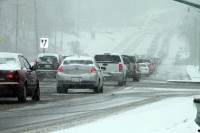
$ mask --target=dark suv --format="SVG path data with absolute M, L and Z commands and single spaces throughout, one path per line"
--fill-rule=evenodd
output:
M 141 77 L 141 73 L 140 68 L 138 64 L 137 62 L 136 64 L 136 60 L 134 56 L 124 55 L 122 55 L 122 57 L 124 61 L 126 66 L 127 66 L 127 70 L 126 77 L 128 78 L 132 78 L 133 80 L 134 81 L 140 82 L 139 81 Z
M 55 78 L 56 76 L 56 75 L 58 68 L 60 65 L 63 59 L 62 55 L 50 53 L 41 53 L 43 54 L 39 54 L 36 60 L 37 72 L 39 79 L 42 80 L 44 78 Z

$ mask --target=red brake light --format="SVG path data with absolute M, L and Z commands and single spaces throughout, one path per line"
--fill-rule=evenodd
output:
M 119 64 L 119 71 L 122 71 L 123 69 L 123 64 Z
M 61 65 L 58 69 L 59 72 L 63 72 L 63 69 Z
M 13 79 L 14 77 L 14 75 L 12 74 L 8 74 L 7 77 L 9 79 Z
M 92 73 L 96 72 L 96 70 L 93 66 L 91 70 Z
M 18 72 L 14 72 L 16 73 L 11 73 L 7 74 L 7 78 L 8 80 L 12 80 L 19 81 L 19 76 Z

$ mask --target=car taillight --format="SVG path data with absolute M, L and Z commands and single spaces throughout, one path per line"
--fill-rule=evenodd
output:
M 14 74 L 8 74 L 7 77 L 9 79 L 14 79 Z
M 138 67 L 137 70 L 140 71 L 140 67 Z
M 11 73 L 7 74 L 7 78 L 8 80 L 12 80 L 19 81 L 19 76 L 18 72 L 14 72 L 16 73 Z
M 63 72 L 63 69 L 61 65 L 58 69 L 59 72 Z
M 119 64 L 119 71 L 122 71 L 123 69 L 123 64 Z
M 96 70 L 93 66 L 91 70 L 92 73 L 96 72 Z

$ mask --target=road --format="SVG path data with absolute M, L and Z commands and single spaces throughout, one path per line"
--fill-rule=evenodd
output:
M 41 96 L 41 102 L 33 102 L 28 98 L 27 103 L 23 104 L 18 104 L 16 99 L 0 99 L 0 132 L 47 132 L 69 127 L 75 126 L 80 124 L 90 122 L 95 120 L 101 118 L 139 107 L 140 106 L 161 100 L 165 98 L 178 97 L 185 97 L 195 95 L 200 95 L 200 89 L 199 91 L 200 84 L 196 83 L 191 84 L 187 83 L 171 83 L 166 81 L 169 80 L 175 79 L 184 80 L 190 80 L 185 70 L 185 66 L 179 66 L 173 65 L 173 58 L 177 48 L 172 47 L 174 42 L 176 38 L 173 36 L 168 36 L 167 39 L 167 51 L 171 51 L 170 54 L 167 54 L 162 63 L 158 68 L 156 72 L 148 77 L 143 76 L 140 82 L 134 82 L 130 79 L 127 80 L 127 86 L 119 86 L 115 83 L 105 83 L 104 92 L 103 94 L 93 94 L 93 90 L 69 90 L 69 94 L 57 94 L 55 80 L 47 80 L 40 82 Z M 144 47 L 141 42 L 137 47 L 138 50 L 141 49 L 145 52 Z M 155 45 L 157 46 L 156 51 L 160 48 L 162 48 L 162 43 L 160 43 Z M 137 42 L 141 39 L 141 35 L 137 36 L 139 37 L 133 38 L 137 40 L 133 42 Z M 156 39 L 160 39 L 163 37 L 156 37 L 158 35 L 155 34 Z M 149 47 L 154 43 L 150 42 Z M 155 41 L 154 36 L 151 37 Z M 156 42 L 163 42 L 158 40 Z M 130 42 L 128 45 L 131 47 Z M 143 42 L 147 42 L 144 39 Z

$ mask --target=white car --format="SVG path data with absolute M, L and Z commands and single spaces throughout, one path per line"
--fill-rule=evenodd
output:
M 89 88 L 94 89 L 94 93 L 104 92 L 103 91 L 103 76 L 102 71 L 99 67 L 97 63 L 94 58 L 94 57 L 73 56 L 71 57 L 66 57 L 61 64 L 58 69 L 57 76 L 56 74 L 57 89 L 57 93 L 64 93 L 62 92 L 68 93 L 68 89 L 71 88 Z
M 118 54 L 107 53 L 103 54 L 99 54 L 95 55 L 95 58 L 99 65 L 102 70 L 104 70 L 103 72 L 105 81 L 117 81 L 119 86 L 127 84 L 126 83 L 126 74 L 127 70 L 126 65 L 125 65 L 123 60 L 122 55 Z
M 146 63 L 139 63 L 139 65 L 141 69 L 140 68 L 141 72 L 141 75 L 147 75 L 148 76 L 150 72 L 149 69 L 148 64 Z

